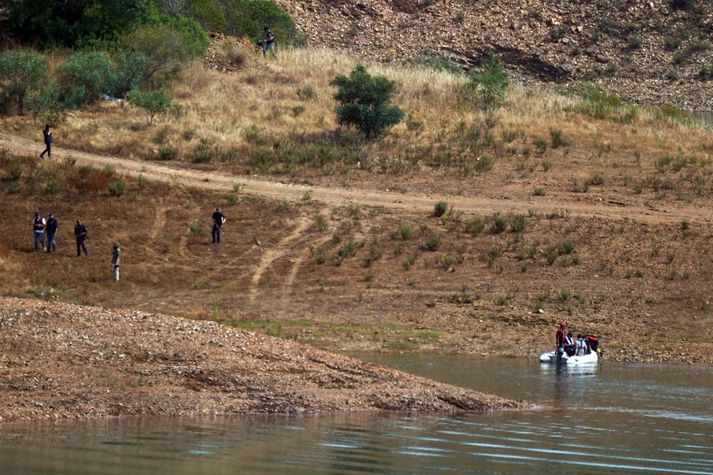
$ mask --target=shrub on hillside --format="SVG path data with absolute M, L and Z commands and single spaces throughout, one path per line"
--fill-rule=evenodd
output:
M 43 56 L 35 52 L 22 50 L 4 52 L 0 57 L 0 108 L 7 109 L 14 105 L 18 114 L 23 116 L 27 96 L 39 91 L 45 84 L 48 74 L 47 62 Z
M 111 93 L 116 80 L 115 71 L 109 55 L 102 51 L 80 51 L 72 54 L 67 61 L 59 67 L 59 82 L 61 94 L 66 106 L 72 108 L 77 108 L 98 99 L 102 93 Z
M 509 80 L 507 72 L 502 66 L 497 57 L 490 55 L 486 61 L 482 71 L 476 71 L 471 74 L 469 83 L 466 89 L 468 96 L 475 101 L 478 106 L 486 110 L 496 108 L 505 103 Z
M 91 40 L 111 40 L 128 31 L 138 24 L 149 20 L 159 14 L 152 0 L 83 0 L 61 1 L 33 0 L 0 0 L 0 11 L 4 10 L 7 16 L 7 24 L 11 32 L 19 39 L 45 46 L 62 45 L 72 47 Z
M 34 92 L 28 96 L 27 103 L 28 110 L 32 113 L 33 118 L 45 123 L 58 124 L 64 121 L 66 109 L 64 104 L 60 96 L 60 91 L 56 84 L 50 84 L 42 90 Z
M 352 125 L 365 135 L 370 138 L 382 135 L 390 128 L 401 121 L 405 114 L 401 109 L 390 104 L 391 97 L 395 87 L 395 83 L 382 76 L 372 77 L 363 65 L 357 65 L 351 72 L 349 77 L 338 75 L 330 84 L 339 88 L 335 98 L 340 104 L 336 110 L 339 124 Z
M 113 53 L 113 58 L 116 64 L 113 91 L 113 96 L 124 98 L 129 91 L 139 88 L 145 81 L 148 62 L 148 58 L 142 53 L 133 50 L 120 48 Z
M 155 87 L 161 87 L 167 82 L 177 77 L 187 63 L 198 57 L 206 51 L 208 44 L 208 40 L 203 31 L 194 23 L 180 19 L 169 25 L 142 25 L 123 39 L 125 45 L 144 56 L 147 62 L 143 77 L 144 82 L 148 85 Z
M 151 125 L 155 116 L 164 113 L 170 108 L 171 104 L 170 98 L 163 90 L 153 91 L 132 90 L 126 95 L 130 103 L 140 108 L 146 113 L 148 125 Z
M 241 37 L 246 37 L 256 41 L 262 39 L 264 26 L 268 25 L 272 30 L 280 44 L 293 44 L 299 40 L 294 23 L 289 15 L 274 0 L 158 0 L 159 9 L 174 15 L 180 14 L 193 18 L 206 28 L 215 31 L 220 31 Z

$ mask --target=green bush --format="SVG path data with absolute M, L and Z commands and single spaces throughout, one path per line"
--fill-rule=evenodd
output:
M 278 44 L 297 44 L 301 42 L 292 18 L 272 0 L 255 1 L 251 0 L 219 0 L 224 6 L 226 25 L 226 32 L 238 36 L 242 36 L 257 40 L 262 39 L 264 26 L 268 26 L 276 37 Z
M 487 59 L 481 72 L 476 71 L 471 74 L 469 83 L 467 87 L 468 94 L 476 103 L 481 108 L 487 110 L 496 108 L 504 103 L 506 99 L 507 88 L 509 84 L 509 80 L 507 72 L 496 57 L 491 55 Z
M 18 115 L 23 115 L 27 96 L 40 90 L 47 80 L 48 72 L 47 62 L 43 56 L 35 52 L 26 50 L 9 51 L 0 55 L 0 107 L 6 108 L 14 101 Z
M 72 47 L 95 40 L 104 40 L 111 41 L 140 23 L 145 22 L 156 16 L 158 12 L 152 0 L 79 0 L 65 1 L 29 0 L 1 0 L 0 10 L 4 10 L 7 16 L 7 25 L 16 38 L 45 46 L 59 45 Z
M 59 81 L 62 98 L 66 106 L 70 108 L 77 108 L 98 99 L 102 93 L 111 93 L 115 82 L 115 71 L 109 55 L 103 51 L 80 51 L 72 54 L 67 61 L 59 67 Z
M 129 91 L 139 88 L 145 82 L 148 63 L 148 58 L 142 53 L 124 48 L 120 48 L 114 52 L 113 57 L 116 64 L 113 88 L 113 95 L 116 97 L 124 98 Z
M 425 251 L 433 252 L 437 251 L 440 247 L 441 243 L 440 238 L 435 234 L 429 234 L 424 241 L 422 245 L 422 249 L 427 250 Z
M 698 76 L 699 80 L 704 81 L 708 81 L 713 80 L 713 64 L 712 64 L 708 66 L 702 66 L 698 73 Z
M 499 214 L 496 214 L 492 216 L 491 231 L 494 234 L 499 234 L 503 232 L 507 229 L 508 223 L 507 219 L 503 216 Z
M 35 92 L 30 95 L 27 100 L 27 106 L 34 118 L 46 123 L 57 124 L 64 121 L 66 111 L 64 102 L 61 99 L 59 87 L 53 84 L 40 91 Z
M 166 112 L 171 107 L 171 101 L 168 95 L 163 90 L 153 91 L 132 90 L 126 95 L 130 103 L 140 108 L 146 113 L 148 124 L 151 125 L 155 116 Z
M 465 223 L 465 232 L 473 236 L 480 234 L 484 230 L 485 224 L 483 220 L 477 217 L 475 217 Z
M 108 187 L 108 191 L 111 196 L 120 196 L 125 192 L 126 182 L 121 178 L 117 178 L 109 182 Z
M 444 215 L 447 211 L 448 209 L 448 203 L 444 201 L 439 201 L 434 205 L 434 209 L 433 216 L 436 217 L 440 217 Z
M 382 135 L 391 127 L 401 121 L 405 115 L 402 110 L 389 103 L 395 87 L 394 83 L 383 76 L 372 77 L 363 65 L 357 65 L 348 77 L 339 74 L 330 84 L 339 88 L 335 98 L 340 104 L 336 111 L 340 124 L 356 126 L 359 131 L 370 138 Z
M 204 32 L 196 23 L 182 17 L 176 17 L 170 24 L 156 25 L 142 25 L 123 38 L 123 43 L 132 50 L 143 55 L 146 59 L 146 65 L 143 76 L 144 84 L 154 87 L 161 87 L 178 76 L 187 63 L 202 55 L 207 49 L 209 42 Z

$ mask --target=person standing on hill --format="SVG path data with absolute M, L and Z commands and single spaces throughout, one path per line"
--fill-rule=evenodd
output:
M 43 134 L 44 142 L 46 147 L 44 151 L 40 155 L 40 159 L 44 158 L 44 154 L 47 153 L 49 159 L 51 159 L 52 134 L 52 130 L 50 124 L 46 124 L 43 130 Z
M 118 282 L 120 279 L 120 265 L 121 249 L 118 242 L 114 242 L 112 250 L 112 261 L 113 279 Z
M 85 245 L 85 241 L 87 237 L 88 231 L 86 226 L 81 223 L 77 218 L 76 223 L 74 230 L 76 241 L 77 253 L 77 257 L 81 257 L 81 250 L 83 250 L 86 256 L 88 253 Z
M 50 253 L 51 252 L 56 251 L 57 242 L 56 241 L 56 233 L 58 229 L 59 225 L 58 221 L 52 212 L 51 214 L 50 212 L 46 227 L 46 252 Z
M 33 220 L 34 247 L 35 252 L 38 252 L 41 247 L 44 252 L 44 237 L 46 226 L 46 222 L 44 218 L 40 215 L 39 211 L 37 211 Z
M 226 218 L 219 208 L 216 208 L 212 216 L 213 223 L 212 232 L 212 244 L 220 244 L 221 233 L 221 229 L 222 225 L 226 223 Z
M 263 56 L 265 56 L 269 53 L 274 57 L 276 57 L 276 51 L 275 53 L 276 43 L 276 39 L 274 35 L 270 29 L 266 25 L 264 28 L 263 51 Z

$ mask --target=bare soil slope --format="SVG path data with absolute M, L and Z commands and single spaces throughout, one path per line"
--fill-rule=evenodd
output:
M 484 410 L 508 407 L 518 407 L 518 403 L 438 383 L 280 339 L 228 328 L 212 322 L 200 322 L 133 311 L 115 311 L 62 304 L 0 298 L 0 421 L 98 417 L 142 414 L 195 415 L 262 413 L 285 413 L 294 414 L 336 411 L 390 410 L 421 411 Z

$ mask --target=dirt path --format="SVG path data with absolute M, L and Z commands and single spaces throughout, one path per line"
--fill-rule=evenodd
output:
M 663 209 L 656 209 L 638 205 L 604 204 L 595 204 L 570 201 L 556 201 L 540 197 L 535 200 L 499 199 L 480 197 L 468 197 L 440 194 L 424 194 L 391 192 L 368 189 L 349 189 L 287 184 L 241 176 L 233 176 L 219 173 L 173 167 L 163 163 L 135 160 L 65 149 L 58 147 L 54 160 L 74 157 L 78 165 L 112 166 L 119 172 L 136 177 L 142 175 L 149 180 L 213 190 L 232 191 L 236 185 L 240 185 L 241 192 L 276 199 L 301 200 L 306 192 L 310 192 L 313 200 L 332 206 L 340 206 L 350 202 L 365 206 L 382 207 L 418 213 L 431 212 L 436 201 L 443 200 L 462 212 L 483 215 L 497 213 L 549 213 L 563 210 L 573 216 L 594 217 L 609 219 L 625 219 L 649 223 L 675 223 L 684 220 L 702 223 L 713 223 L 713 216 L 707 209 L 688 206 Z M 13 135 L 3 134 L 0 138 L 0 147 L 18 155 L 37 155 L 40 149 L 39 143 Z
M 251 278 L 251 286 L 249 296 L 250 302 L 254 302 L 258 294 L 260 281 L 263 275 L 270 267 L 274 261 L 284 256 L 291 250 L 289 246 L 291 242 L 297 240 L 308 228 L 311 222 L 306 218 L 302 216 L 291 233 L 280 241 L 276 247 L 266 250 L 260 259 L 258 266 Z

